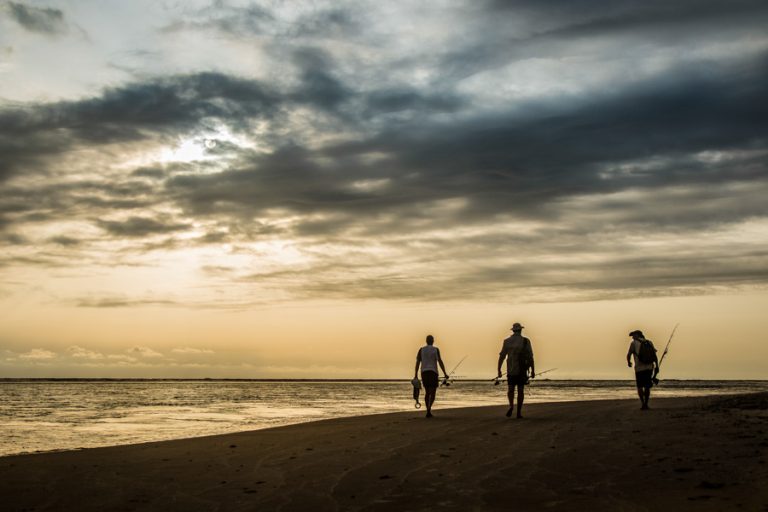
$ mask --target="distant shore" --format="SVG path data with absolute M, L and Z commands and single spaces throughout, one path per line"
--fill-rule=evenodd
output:
M 586 510 L 609 511 L 634 510 L 764 510 L 768 503 L 768 441 L 768 392 L 737 396 L 652 399 L 652 411 L 640 411 L 636 400 L 614 400 L 529 404 L 524 420 L 506 419 L 504 406 L 435 410 L 436 418 L 424 419 L 422 411 L 334 419 L 241 433 L 162 442 L 0 458 L 0 490 L 4 511 L 45 510 L 245 511 L 420 510 Z

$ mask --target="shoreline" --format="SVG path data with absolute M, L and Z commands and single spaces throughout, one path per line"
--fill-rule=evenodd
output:
M 243 428 L 216 432 L 206 432 L 188 436 L 150 438 L 136 441 L 99 444 L 88 446 L 75 446 L 24 451 L 12 453 L 0 453 L 0 459 L 7 457 L 59 453 L 71 451 L 75 452 L 99 448 L 123 447 L 153 443 L 159 443 L 222 436 L 309 424 L 338 419 L 397 414 L 423 413 L 424 409 L 404 408 L 399 410 L 378 411 L 360 414 L 349 414 L 309 419 L 304 419 L 273 425 L 257 426 L 249 425 Z M 635 399 L 627 397 L 609 397 L 584 399 L 576 397 L 539 401 L 536 395 L 526 395 L 526 406 L 577 402 L 584 403 L 610 401 L 630 401 Z M 694 398 L 729 397 L 764 392 L 768 394 L 768 390 L 748 391 L 737 390 L 723 393 L 722 390 L 715 390 L 708 394 L 683 394 L 669 397 L 656 395 L 655 399 L 678 398 Z M 437 408 L 441 410 L 470 409 L 478 409 L 500 407 L 506 399 L 505 395 L 500 394 L 498 402 L 494 404 L 472 405 L 447 405 L 443 407 L 443 402 L 438 400 Z M 634 394 L 634 387 L 625 394 L 630 395 Z M 371 380 L 359 382 L 387 382 Z M 586 384 L 578 387 L 592 387 Z
M 525 406 L 525 420 L 504 418 L 505 405 L 435 410 L 435 418 L 425 420 L 422 410 L 328 419 L 251 431 L 140 444 L 5 456 L 0 459 L 0 493 L 9 511 L 34 510 L 251 510 L 265 507 L 269 510 L 434 510 L 582 510 L 761 510 L 768 505 L 768 490 L 761 482 L 768 481 L 768 392 L 737 395 L 651 399 L 651 411 L 640 411 L 637 400 L 535 403 Z M 641 476 L 652 491 L 638 501 L 637 484 Z

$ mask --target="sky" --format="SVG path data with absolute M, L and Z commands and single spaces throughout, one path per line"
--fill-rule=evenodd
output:
M 450 370 L 465 355 L 457 376 L 493 378 L 499 349 L 513 322 L 524 323 L 540 369 L 557 368 L 551 378 L 633 378 L 625 362 L 629 330 L 640 329 L 662 349 L 679 323 L 662 371 L 668 378 L 767 379 L 768 269 L 768 5 L 763 1 L 390 1 L 190 1 L 0 0 L 0 377 L 411 378 L 416 351 L 431 332 Z

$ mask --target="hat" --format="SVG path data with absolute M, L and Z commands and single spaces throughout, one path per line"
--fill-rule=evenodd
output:
M 630 337 L 634 337 L 636 335 L 641 338 L 644 338 L 644 334 L 639 330 L 633 330 L 635 331 L 631 331 L 629 334 Z
M 511 330 L 516 331 L 521 330 L 524 328 L 520 323 L 516 322 L 512 325 L 512 326 Z

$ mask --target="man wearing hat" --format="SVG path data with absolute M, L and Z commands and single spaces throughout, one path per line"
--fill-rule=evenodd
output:
M 507 360 L 508 398 L 510 407 L 505 416 L 511 417 L 514 410 L 514 391 L 517 386 L 517 418 L 522 418 L 522 409 L 524 398 L 524 387 L 529 378 L 527 372 L 530 367 L 530 379 L 535 377 L 533 352 L 530 340 L 521 334 L 523 326 L 516 322 L 512 327 L 513 334 L 504 340 L 498 359 L 498 379 L 502 377 L 501 367 L 506 357 Z
M 632 359 L 634 359 L 634 367 L 636 379 L 637 392 L 641 401 L 641 409 L 645 410 L 649 409 L 648 404 L 653 384 L 653 374 L 654 368 L 658 368 L 659 363 L 653 343 L 645 338 L 643 332 L 639 330 L 634 330 L 629 333 L 631 339 L 627 356 L 627 361 L 628 367 L 632 367 Z

